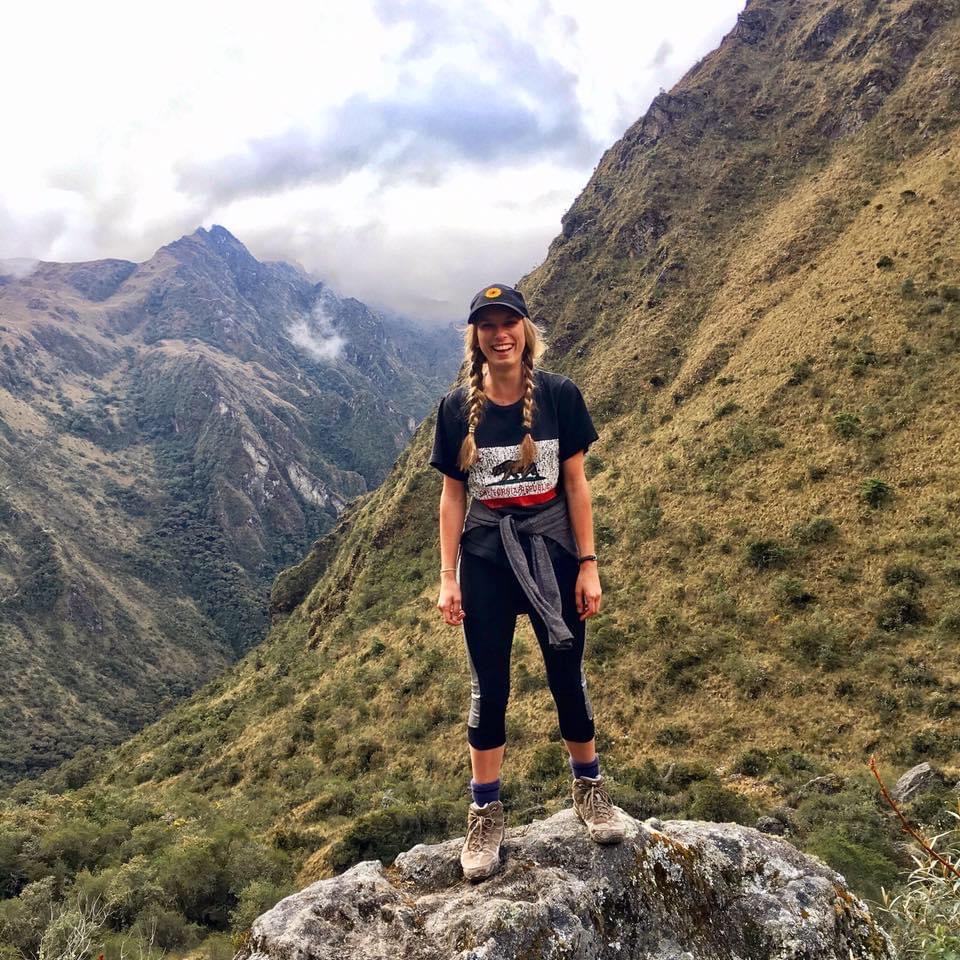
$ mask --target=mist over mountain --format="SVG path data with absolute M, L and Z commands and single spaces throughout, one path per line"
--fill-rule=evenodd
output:
M 340 516 L 349 500 L 377 486 L 452 375 L 460 352 L 454 331 L 388 322 L 358 301 L 340 297 L 289 263 L 260 263 L 222 226 L 175 240 L 142 264 L 113 260 L 63 264 L 23 260 L 0 263 L 0 612 L 6 688 L 1 776 L 11 777 L 52 765 L 86 743 L 105 743 L 124 737 L 261 640 L 267 624 L 267 590 L 276 571 L 296 558 Z
M 908 815 L 944 830 L 960 767 L 958 644 L 960 640 L 960 497 L 960 2 L 953 0 L 751 0 L 728 36 L 612 145 L 567 215 L 542 264 L 520 283 L 551 344 L 543 365 L 573 377 L 581 386 L 601 436 L 588 461 L 605 607 L 588 625 L 586 663 L 602 761 L 615 801 L 634 815 L 765 824 L 843 873 L 855 893 L 877 900 L 911 864 L 865 765 L 873 752 L 888 779 L 923 759 L 945 769 L 936 791 L 903 806 Z M 277 577 L 270 592 L 274 623 L 265 642 L 185 703 L 107 755 L 68 762 L 38 783 L 14 787 L 5 816 L 17 869 L 54 870 L 54 852 L 41 868 L 30 859 L 41 830 L 66 829 L 59 793 L 70 796 L 73 816 L 98 824 L 105 795 L 128 823 L 149 821 L 163 838 L 142 867 L 183 922 L 241 934 L 253 914 L 292 889 L 375 857 L 387 861 L 414 844 L 462 833 L 469 775 L 465 725 L 471 683 L 460 636 L 437 618 L 437 474 L 427 466 L 434 426 L 427 418 L 376 491 L 349 504 L 328 534 Z M 569 773 L 536 639 L 524 623 L 515 635 L 503 795 L 513 825 L 554 813 L 569 802 Z M 169 864 L 200 847 L 219 872 L 217 889 L 183 891 L 169 879 Z M 225 854 L 228 829 L 254 848 L 273 887 L 260 886 Z M 91 847 L 84 865 L 104 884 L 132 867 Z

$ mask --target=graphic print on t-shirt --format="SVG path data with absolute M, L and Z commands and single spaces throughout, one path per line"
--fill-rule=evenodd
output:
M 485 501 L 505 498 L 526 497 L 547 493 L 557 486 L 559 471 L 559 439 L 535 441 L 538 457 L 525 472 L 518 467 L 519 449 L 517 445 L 478 448 L 478 460 L 469 473 L 469 492 L 473 497 Z

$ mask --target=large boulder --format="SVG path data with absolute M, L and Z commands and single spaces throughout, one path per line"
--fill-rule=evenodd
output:
M 946 785 L 947 780 L 942 771 L 932 766 L 927 762 L 923 762 L 906 771 L 898 780 L 891 792 L 894 800 L 899 803 L 906 802 L 921 794 Z
M 323 958 L 441 960 L 519 960 L 523 958 L 616 958 L 622 960 L 702 960 L 772 958 L 803 960 L 894 957 L 889 940 L 839 874 L 780 839 L 737 824 L 694 821 L 640 822 L 628 817 L 628 839 L 620 846 L 600 847 L 590 841 L 572 811 L 568 810 L 507 832 L 503 850 L 504 868 L 490 879 L 475 884 L 463 880 L 458 862 L 462 839 L 413 847 L 385 869 L 379 861 L 366 861 L 333 878 L 320 881 L 287 898 L 256 920 L 238 960 L 319 960 Z

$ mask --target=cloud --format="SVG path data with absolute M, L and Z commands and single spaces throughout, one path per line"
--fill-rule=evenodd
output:
M 407 44 L 397 58 L 394 88 L 386 94 L 358 93 L 323 111 L 318 121 L 290 126 L 282 132 L 248 139 L 240 150 L 201 160 L 182 160 L 176 167 L 178 189 L 216 204 L 249 196 L 268 195 L 304 185 L 334 183 L 361 169 L 374 172 L 384 186 L 402 179 L 438 185 L 451 164 L 488 167 L 523 159 L 532 163 L 547 158 L 560 165 L 584 168 L 597 160 L 605 143 L 590 130 L 578 93 L 578 75 L 528 37 L 475 5 L 441 4 L 427 0 L 399 3 L 381 1 L 373 6 L 385 27 L 408 26 Z M 569 35 L 577 29 L 570 17 L 551 15 L 548 5 L 541 4 L 541 17 L 555 20 L 560 34 Z
M 663 67 L 673 51 L 673 47 L 670 41 L 666 39 L 659 44 L 650 63 L 650 67 L 657 68 Z
M 558 89 L 551 92 L 540 74 L 529 77 L 543 87 L 535 90 L 533 82 L 521 91 L 449 68 L 439 71 L 428 88 L 414 94 L 380 102 L 365 95 L 355 96 L 332 111 L 322 133 L 294 127 L 280 135 L 249 140 L 244 150 L 206 163 L 182 162 L 178 168 L 178 187 L 216 204 L 251 195 L 265 195 L 303 185 L 336 182 L 359 170 L 372 169 L 383 183 L 406 179 L 437 183 L 451 163 L 492 166 L 521 157 L 531 162 L 547 156 L 567 165 L 583 165 L 596 156 L 602 146 L 588 134 L 576 105 Z
M 334 360 L 339 356 L 346 341 L 336 330 L 332 318 L 322 302 L 315 305 L 309 318 L 305 317 L 287 327 L 287 334 L 292 343 L 307 353 L 314 359 L 320 361 Z
M 27 277 L 34 272 L 40 264 L 39 260 L 32 258 L 20 257 L 0 260 L 0 275 L 10 276 L 20 279 Z

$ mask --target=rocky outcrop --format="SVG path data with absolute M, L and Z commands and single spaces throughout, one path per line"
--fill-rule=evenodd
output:
M 932 766 L 929 762 L 923 762 L 906 771 L 897 781 L 892 791 L 893 799 L 898 802 L 907 802 L 928 791 L 942 787 L 947 784 L 947 779 L 941 770 Z
M 605 848 L 591 843 L 571 809 L 507 832 L 502 872 L 476 885 L 463 880 L 458 863 L 462 838 L 430 846 L 417 845 L 385 869 L 378 860 L 362 862 L 338 877 L 318 882 L 285 899 L 255 921 L 248 941 L 236 960 L 320 960 L 324 958 L 439 960 L 518 960 L 522 958 L 610 958 L 646 960 L 717 960 L 721 958 L 892 958 L 892 947 L 861 901 L 850 893 L 842 876 L 783 841 L 733 823 L 628 819 L 628 837 L 624 844 Z

